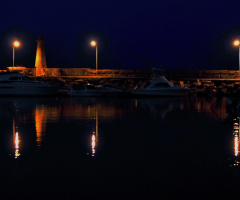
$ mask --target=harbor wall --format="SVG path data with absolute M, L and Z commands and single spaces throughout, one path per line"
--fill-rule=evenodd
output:
M 237 70 L 164 70 L 164 75 L 169 78 L 179 80 L 203 79 L 216 80 L 222 80 L 239 79 L 240 77 L 240 72 Z
M 97 74 L 98 78 L 104 77 L 105 78 L 150 78 L 152 74 L 153 70 L 128 70 L 106 69 L 101 69 L 97 71 L 95 69 L 87 68 L 44 68 L 43 71 L 42 76 L 51 77 L 76 77 L 76 78 L 80 77 L 84 78 L 93 77 Z M 227 79 L 225 80 L 232 79 L 240 79 L 240 72 L 237 70 L 154 70 L 154 74 L 166 76 L 168 79 L 181 80 L 209 79 L 218 80 Z M 36 76 L 36 68 L 19 68 L 17 70 L 27 75 L 32 76 Z M 9 71 L 14 70 L 13 68 Z

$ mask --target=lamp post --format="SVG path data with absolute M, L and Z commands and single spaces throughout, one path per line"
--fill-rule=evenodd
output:
M 239 40 L 235 40 L 233 43 L 235 47 L 236 45 L 239 49 L 239 71 L 240 69 L 240 41 Z
M 91 40 L 91 44 L 90 42 L 91 46 L 96 47 L 96 73 L 97 75 L 98 65 L 98 53 L 97 46 L 97 42 L 93 40 L 92 42 Z
M 13 68 L 14 66 L 15 52 L 15 48 L 18 48 L 20 46 L 20 42 L 18 41 L 14 41 L 13 46 Z

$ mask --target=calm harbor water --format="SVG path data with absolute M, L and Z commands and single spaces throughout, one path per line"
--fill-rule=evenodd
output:
M 238 199 L 240 178 L 238 163 L 238 118 L 232 113 L 228 113 L 226 108 L 227 102 L 225 98 L 205 97 L 191 97 L 186 98 L 0 98 L 0 122 L 1 126 L 0 143 L 0 157 L 1 161 L 0 170 L 0 189 L 1 199 L 133 199 L 211 199 L 215 198 L 222 199 Z

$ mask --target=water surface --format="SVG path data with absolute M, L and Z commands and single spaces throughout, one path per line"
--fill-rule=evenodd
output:
M 226 199 L 231 196 L 236 200 L 238 196 L 239 173 L 238 162 L 238 118 L 226 110 L 227 103 L 225 98 L 202 98 L 192 97 L 190 98 L 0 98 L 0 104 L 1 144 L 0 149 L 1 169 L 0 188 L 1 194 L 8 199 L 144 199 Z

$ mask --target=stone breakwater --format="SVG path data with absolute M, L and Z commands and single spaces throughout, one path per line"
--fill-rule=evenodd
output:
M 191 94 L 202 95 L 207 95 L 230 96 L 240 96 L 240 81 L 232 80 L 211 80 L 213 81 L 207 80 L 183 80 L 185 81 L 179 80 L 169 79 L 173 84 L 179 86 L 189 88 L 192 90 Z M 58 77 L 35 77 L 34 79 L 38 81 L 52 82 L 56 82 L 63 85 L 65 84 L 71 86 L 73 86 L 82 83 L 90 83 L 95 85 L 99 85 L 121 89 L 125 91 L 129 89 L 133 89 L 137 84 L 142 83 L 148 85 L 151 80 L 148 78 L 137 78 L 139 79 L 131 78 L 80 78 L 74 77 L 76 78 L 64 77 L 66 78 Z
M 175 85 L 190 88 L 198 94 L 208 94 L 231 95 L 238 95 L 240 88 L 240 72 L 237 70 L 128 70 L 106 69 L 101 69 L 97 71 L 95 69 L 85 68 L 43 68 L 43 75 L 36 77 L 36 68 L 28 68 L 22 67 L 17 70 L 37 80 L 64 83 L 71 86 L 79 83 L 80 82 L 86 82 L 91 83 L 96 85 L 100 85 L 117 88 L 124 90 L 132 89 L 139 83 L 148 83 L 154 75 L 159 76 L 163 75 Z M 9 70 L 16 70 L 16 68 L 9 68 Z

